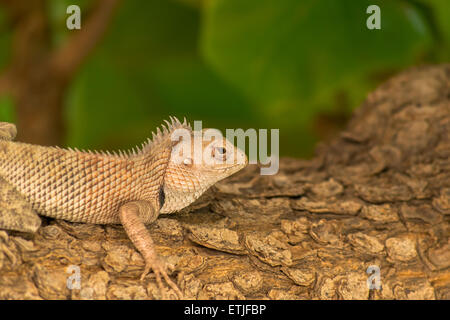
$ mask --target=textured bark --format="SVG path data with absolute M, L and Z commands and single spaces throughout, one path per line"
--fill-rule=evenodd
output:
M 356 112 L 346 131 L 329 144 L 318 146 L 316 157 L 311 160 L 282 159 L 279 174 L 272 176 L 260 176 L 258 168 L 252 165 L 230 179 L 220 183 L 193 205 L 182 213 L 159 218 L 149 229 L 160 253 L 176 270 L 173 274 L 187 298 L 202 299 L 234 299 L 257 298 L 284 299 L 450 299 L 450 65 L 411 69 L 390 80 L 373 92 Z M 140 283 L 139 276 L 143 269 L 143 261 L 120 226 L 105 226 L 71 223 L 47 219 L 36 235 L 0 232 L 0 298 L 89 299 L 144 299 L 162 297 L 152 276 Z M 80 266 L 82 288 L 71 290 L 66 287 L 68 265 Z M 368 290 L 368 266 L 377 266 L 380 271 L 380 289 Z

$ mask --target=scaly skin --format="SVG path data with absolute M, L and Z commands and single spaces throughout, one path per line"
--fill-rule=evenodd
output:
M 5 191 L 0 192 L 0 228 L 24 231 L 36 231 L 40 224 L 33 217 L 32 210 L 25 205 L 17 207 L 18 199 L 23 199 L 36 211 L 41 215 L 74 222 L 105 224 L 114 224 L 121 223 L 132 242 L 144 257 L 145 267 L 141 280 L 152 269 L 155 274 L 158 285 L 162 287 L 161 275 L 181 298 L 181 292 L 168 276 L 165 264 L 159 259 L 150 236 L 144 225 L 153 222 L 160 213 L 170 213 L 178 211 L 193 202 L 205 191 L 216 182 L 242 169 L 247 163 L 247 157 L 224 138 L 200 142 L 200 150 L 196 150 L 194 146 L 196 139 L 200 139 L 203 135 L 195 135 L 186 121 L 182 123 L 175 118 L 171 118 L 166 127 L 160 130 L 137 151 L 115 154 L 46 147 L 11 141 L 16 133 L 15 125 L 7 123 L 0 123 L 0 187 Z M 192 139 L 182 139 L 173 142 L 172 134 L 177 130 L 185 130 Z M 186 147 L 190 145 L 192 150 L 181 158 L 174 156 L 175 147 Z M 203 156 L 204 149 L 207 159 L 194 160 L 200 151 Z M 234 161 L 225 163 L 231 156 Z

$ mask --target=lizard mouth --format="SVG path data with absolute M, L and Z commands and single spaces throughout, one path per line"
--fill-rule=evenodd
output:
M 224 170 L 229 171 L 235 169 L 243 168 L 248 165 L 248 160 L 246 159 L 244 163 L 236 163 L 232 164 L 222 167 L 217 168 L 213 168 L 213 171 L 222 171 Z

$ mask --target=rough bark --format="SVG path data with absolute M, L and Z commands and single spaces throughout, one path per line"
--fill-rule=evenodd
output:
M 219 184 L 184 213 L 163 217 L 149 227 L 161 254 L 176 270 L 173 274 L 187 298 L 200 299 L 238 299 L 253 298 L 286 299 L 450 299 L 450 65 L 411 69 L 390 80 L 373 92 L 356 112 L 346 131 L 329 144 L 318 146 L 316 157 L 311 160 L 282 159 L 280 172 L 273 176 L 260 176 L 258 168 L 252 165 L 239 174 Z M 36 235 L 0 232 L 0 299 L 32 298 L 57 299 L 144 299 L 161 297 L 153 277 L 149 277 L 143 282 L 138 281 L 144 263 L 120 226 L 103 226 L 70 223 L 48 219 Z M 68 265 L 80 266 L 82 289 L 67 289 Z M 368 289 L 368 266 L 377 266 L 380 272 L 381 289 Z

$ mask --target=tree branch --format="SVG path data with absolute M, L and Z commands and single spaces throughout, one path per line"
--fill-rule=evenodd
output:
M 96 5 L 94 11 L 90 14 L 85 23 L 82 22 L 81 30 L 73 32 L 75 33 L 70 37 L 64 45 L 55 51 L 50 59 L 52 70 L 56 75 L 63 79 L 70 79 L 84 60 L 92 51 L 94 47 L 105 32 L 112 18 L 114 12 L 120 0 L 99 0 Z
M 9 74 L 7 71 L 3 71 L 5 72 L 1 75 L 0 76 L 0 96 L 10 91 L 11 87 L 9 76 Z
M 50 46 L 49 30 L 47 21 L 45 0 L 26 1 L 8 0 L 0 0 L 0 4 L 6 15 L 9 27 L 12 32 L 12 37 L 9 63 L 2 71 L 0 78 L 0 94 L 7 92 L 16 94 L 13 90 L 17 89 L 18 83 L 29 77 L 38 66 L 42 65 L 42 58 L 47 57 Z

